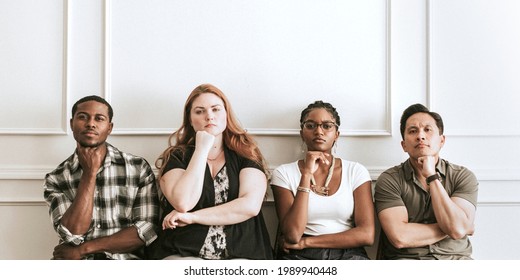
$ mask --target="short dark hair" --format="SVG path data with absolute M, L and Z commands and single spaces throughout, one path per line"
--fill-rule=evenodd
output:
M 111 123 L 113 116 L 113 110 L 110 104 L 103 98 L 99 96 L 95 95 L 89 95 L 91 96 L 86 96 L 80 99 L 73 105 L 72 110 L 72 118 L 74 118 L 74 116 L 77 110 L 78 105 L 82 103 L 90 101 L 95 101 L 104 104 L 108 107 L 109 120 Z
M 439 135 L 443 135 L 444 130 L 444 126 L 442 118 L 439 114 L 435 112 L 431 112 L 427 107 L 421 104 L 417 103 L 417 104 L 410 105 L 409 107 L 405 109 L 401 117 L 400 124 L 400 130 L 402 138 L 404 139 L 404 134 L 407 120 L 413 115 L 417 113 L 425 113 L 429 115 L 435 120 L 436 124 L 439 129 Z
M 329 103 L 319 100 L 312 103 L 310 104 L 301 112 L 300 123 L 301 128 L 305 119 L 310 112 L 315 109 L 320 109 L 320 108 L 324 109 L 330 113 L 333 117 L 338 128 L 340 125 L 340 117 L 335 107 L 334 107 Z

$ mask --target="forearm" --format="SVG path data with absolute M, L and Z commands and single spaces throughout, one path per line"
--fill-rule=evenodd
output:
M 426 246 L 433 244 L 447 237 L 447 236 L 440 228 L 437 224 L 404 223 L 404 224 L 400 226 L 398 230 L 387 233 L 387 237 L 394 247 L 399 248 L 414 248 Z
M 144 241 L 142 241 L 139 237 L 137 230 L 134 226 L 130 226 L 110 236 L 103 237 L 91 240 L 81 244 L 79 247 L 82 256 L 90 254 L 106 252 L 115 253 L 128 253 L 133 251 L 145 245 Z
M 309 192 L 301 191 L 297 191 L 292 204 L 283 218 L 281 222 L 281 228 L 285 238 L 286 242 L 290 243 L 295 244 L 299 242 L 305 230 L 308 220 L 308 203 L 310 194 L 310 180 L 313 174 L 307 173 L 303 173 L 300 179 L 299 187 L 309 191 Z
M 192 223 L 206 225 L 230 225 L 240 223 L 254 216 L 258 215 L 262 205 L 261 201 L 257 202 L 251 200 L 246 197 L 241 197 L 220 205 L 202 209 L 188 214 L 192 215 Z
M 430 193 L 432 200 L 432 205 L 437 222 L 442 231 L 454 239 L 459 239 L 467 235 L 472 233 L 474 229 L 472 219 L 465 213 L 463 209 L 452 200 L 448 195 L 440 182 L 437 180 L 430 184 Z
M 308 218 L 308 198 L 310 194 L 302 191 L 298 191 L 295 197 L 294 201 L 289 210 L 281 222 L 281 229 L 285 239 L 289 243 L 298 243 L 302 236 L 305 230 L 307 224 Z
M 355 248 L 365 246 L 372 246 L 374 239 L 374 233 L 369 230 L 371 229 L 360 227 L 356 227 L 346 231 L 333 234 L 326 234 L 315 236 L 308 236 L 303 238 L 304 248 L 323 248 L 338 249 Z
M 60 222 L 62 226 L 68 229 L 72 234 L 79 235 L 83 235 L 89 230 L 92 218 L 94 201 L 94 195 L 96 180 L 96 175 L 83 173 L 78 188 L 75 198 L 70 206 L 63 215 Z

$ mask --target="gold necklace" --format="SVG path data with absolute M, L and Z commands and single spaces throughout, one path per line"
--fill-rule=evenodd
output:
M 216 157 L 212 159 L 208 158 L 206 159 L 209 161 L 214 161 L 219 158 L 220 154 L 221 155 L 223 151 L 223 148 Z
M 329 194 L 329 188 L 328 186 L 332 178 L 333 173 L 335 164 L 335 159 L 332 155 L 332 162 L 330 168 L 329 166 L 328 174 L 326 178 L 324 186 L 317 186 L 316 183 L 314 176 L 311 177 L 311 188 L 316 194 L 324 196 L 328 196 Z

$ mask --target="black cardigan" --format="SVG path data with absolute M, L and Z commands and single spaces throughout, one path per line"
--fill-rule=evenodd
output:
M 258 215 L 238 224 L 225 226 L 224 230 L 226 234 L 227 252 L 229 258 L 264 259 L 273 259 L 273 252 L 270 243 L 270 238 L 263 217 L 261 210 Z M 147 249 L 148 257 L 152 259 L 162 259 L 170 255 L 193 256 L 198 257 L 209 229 L 209 226 L 197 224 L 193 224 L 174 229 L 160 230 L 158 237 Z M 237 198 L 239 193 L 239 173 L 241 169 L 251 167 L 259 169 L 263 171 L 262 167 L 250 160 L 237 155 L 234 151 L 225 148 L 224 152 L 226 161 L 225 165 L 227 170 L 229 182 L 228 201 L 230 201 Z M 215 194 L 213 180 L 207 164 L 204 177 L 203 190 L 199 200 L 192 211 L 215 206 Z M 176 168 L 186 169 L 191 158 L 194 152 L 194 147 L 187 150 L 184 156 L 179 152 L 174 152 L 170 158 L 163 172 L 165 173 L 170 170 Z M 163 196 L 164 211 L 161 220 L 174 209 Z

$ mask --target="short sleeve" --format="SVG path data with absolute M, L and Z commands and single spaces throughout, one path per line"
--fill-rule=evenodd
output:
M 401 206 L 405 206 L 405 205 L 401 197 L 401 193 L 400 189 L 399 184 L 392 175 L 386 172 L 383 172 L 376 181 L 374 197 L 375 202 L 376 212 L 378 213 L 385 209 L 393 207 Z
M 260 165 L 254 161 L 250 159 L 242 157 L 239 157 L 239 168 L 240 170 L 246 168 L 253 168 L 258 169 L 263 172 L 265 172 L 264 168 Z
M 184 153 L 179 150 L 177 150 L 172 152 L 162 172 L 162 174 L 164 174 L 170 170 L 179 168 L 186 170 L 190 159 L 193 154 L 193 150 L 189 150 Z
M 281 166 L 277 168 L 272 172 L 270 184 L 273 186 L 276 186 L 281 187 L 287 189 L 289 189 L 290 183 L 287 179 L 282 172 L 282 168 Z
M 477 179 L 473 172 L 466 168 L 461 167 L 461 171 L 455 176 L 454 181 L 455 179 L 454 185 L 456 186 L 454 191 L 450 197 L 457 197 L 462 198 L 470 202 L 476 207 L 477 203 L 478 193 L 478 186 L 479 184 Z
M 366 182 L 371 181 L 371 179 L 370 175 L 368 171 L 362 164 L 358 163 L 352 163 L 352 167 L 349 173 L 352 172 L 351 177 L 352 179 L 353 177 L 352 185 L 352 189 L 353 191 Z

